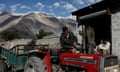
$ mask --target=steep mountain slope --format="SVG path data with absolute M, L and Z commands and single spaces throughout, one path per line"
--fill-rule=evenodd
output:
M 22 16 L 14 16 L 10 14 L 6 13 L 4 13 L 0 15 L 0 30 L 1 32 L 7 30 L 15 30 L 19 33 L 22 38 L 32 38 L 37 34 L 40 29 L 42 29 L 48 32 L 53 32 L 54 34 L 54 35 L 58 36 L 61 31 L 62 27 L 64 26 L 68 26 L 71 30 L 75 30 L 75 21 L 71 19 L 59 19 L 53 16 L 41 13 L 35 14 L 37 13 L 32 13 Z
M 0 32 L 1 32 L 8 29 L 9 28 L 10 28 L 15 25 L 20 21 L 21 17 L 22 16 L 14 16 L 10 13 L 6 12 L 4 12 L 0 14 Z

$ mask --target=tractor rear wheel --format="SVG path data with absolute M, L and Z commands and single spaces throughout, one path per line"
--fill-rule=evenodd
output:
M 44 64 L 42 59 L 38 57 L 32 57 L 30 58 L 29 58 L 25 65 L 24 70 L 24 72 L 47 72 L 45 66 L 45 64 Z

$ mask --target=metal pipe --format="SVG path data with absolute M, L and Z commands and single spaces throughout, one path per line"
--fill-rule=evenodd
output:
M 96 12 L 83 16 L 81 16 L 80 20 L 81 18 L 81 20 L 90 18 L 101 15 L 107 13 L 107 10 L 106 9 L 101 11 Z

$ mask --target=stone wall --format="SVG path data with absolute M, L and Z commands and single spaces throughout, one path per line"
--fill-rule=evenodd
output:
M 33 40 L 31 39 L 20 39 L 11 41 L 0 42 L 0 45 L 3 45 L 1 46 L 7 49 L 10 49 L 15 46 L 18 45 L 27 45 Z M 48 44 L 49 48 L 61 48 L 60 45 L 59 38 L 51 38 L 47 39 L 40 39 L 36 41 L 36 45 L 44 44 Z
M 113 54 L 118 56 L 120 61 L 120 12 L 113 14 L 112 17 L 112 52 Z

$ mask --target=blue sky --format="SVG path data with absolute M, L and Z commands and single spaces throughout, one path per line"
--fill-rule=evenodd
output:
M 45 13 L 59 17 L 69 17 L 71 16 L 71 12 L 84 7 L 100 1 L 102 0 L 0 0 L 0 12 L 5 11 L 10 12 L 17 15 L 21 14 L 25 14 L 33 12 L 40 13 Z

